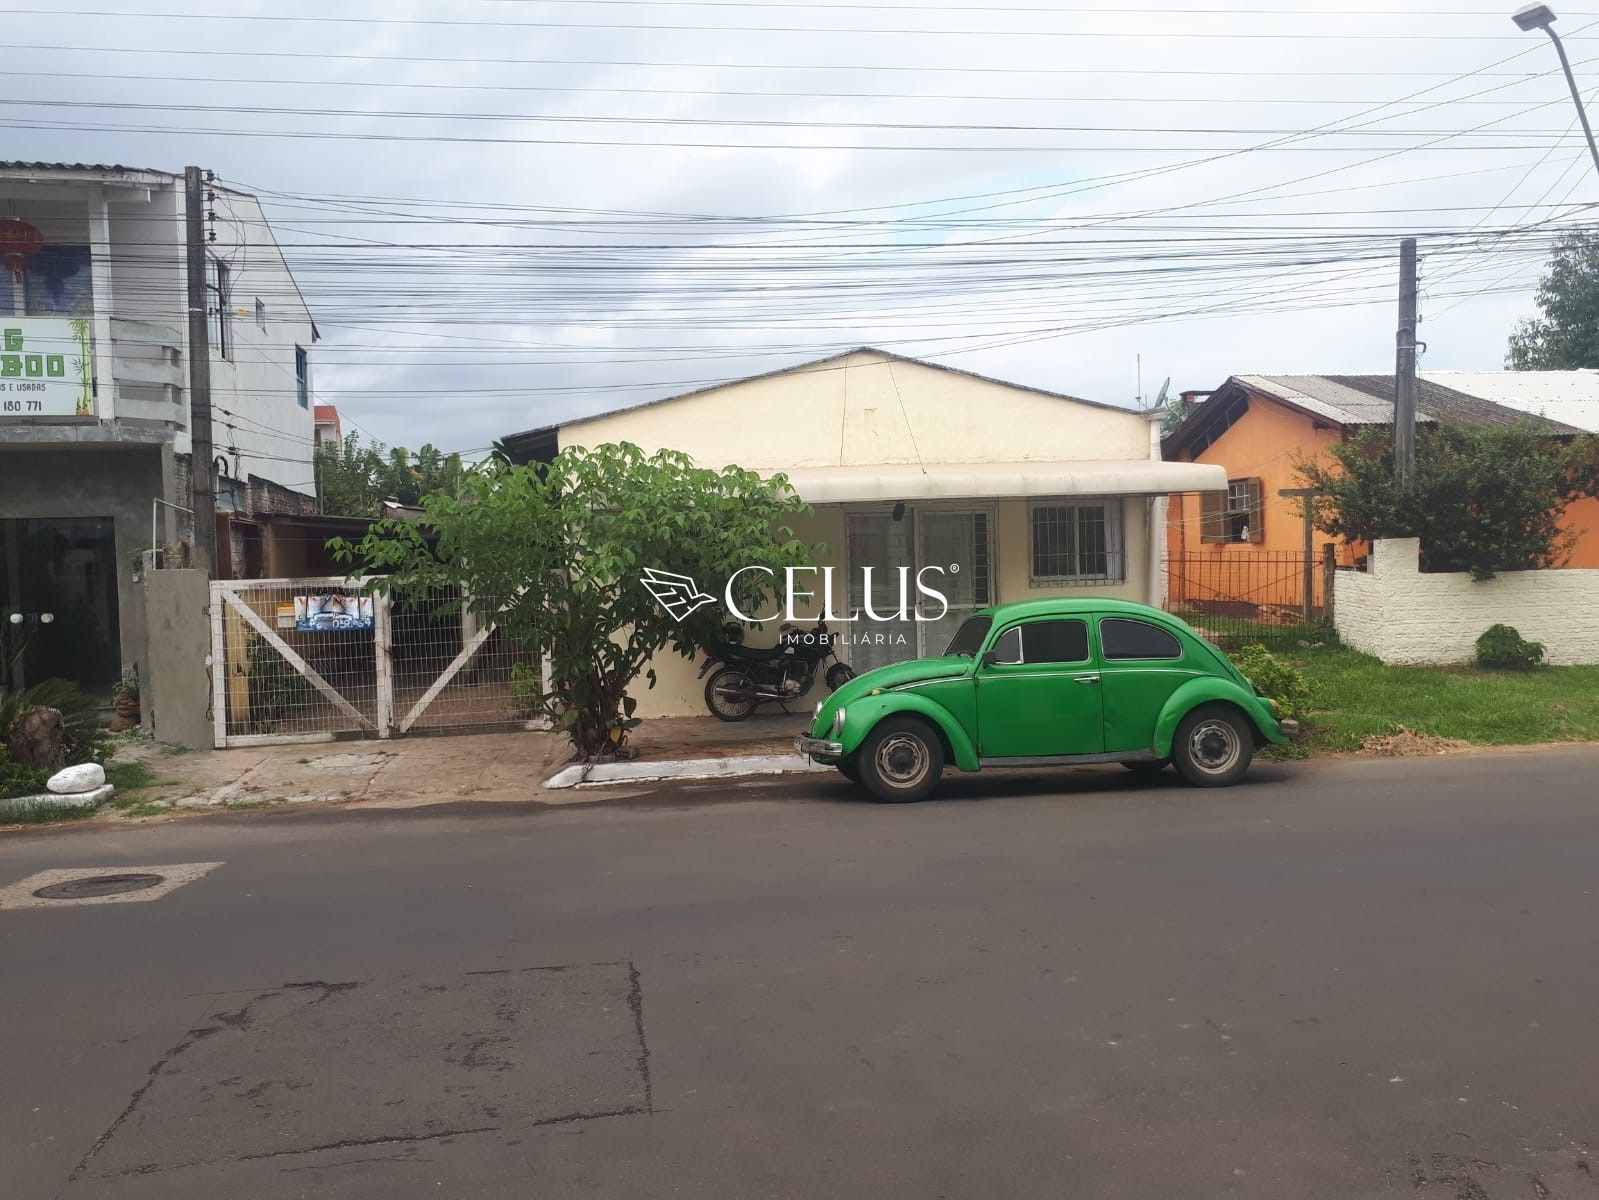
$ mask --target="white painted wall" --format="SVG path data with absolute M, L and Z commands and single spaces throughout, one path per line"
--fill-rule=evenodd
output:
M 295 346 L 312 349 L 312 322 L 255 197 L 216 188 L 216 239 L 209 252 L 230 265 L 232 354 L 227 360 L 212 351 L 213 444 L 232 463 L 237 452 L 239 477 L 254 474 L 299 492 L 314 494 L 314 377 L 310 378 L 306 406 L 298 403 L 295 367 Z M 257 323 L 257 299 L 265 308 L 265 324 Z
M 1550 665 L 1599 664 L 1599 570 L 1561 570 L 1506 572 L 1486 582 L 1476 582 L 1466 573 L 1421 574 L 1418 539 L 1391 539 L 1374 542 L 1367 572 L 1338 571 L 1335 580 L 1334 625 L 1345 644 L 1395 665 L 1446 664 L 1472 662 L 1477 638 L 1493 624 L 1510 624 L 1527 640 L 1544 643 Z
M 700 466 L 718 469 L 729 464 L 760 470 L 853 465 L 1150 459 L 1150 421 L 1136 412 L 1078 402 L 869 352 L 858 353 L 712 389 L 695 395 L 565 424 L 559 430 L 560 447 L 629 441 L 649 452 L 668 447 L 689 453 Z

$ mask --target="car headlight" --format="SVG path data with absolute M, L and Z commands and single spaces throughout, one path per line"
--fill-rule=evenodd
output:
M 841 705 L 834 713 L 832 724 L 832 733 L 835 738 L 842 733 L 844 727 L 846 716 L 846 709 Z
M 815 706 L 813 712 L 813 722 L 820 717 L 822 711 L 826 701 L 818 701 Z

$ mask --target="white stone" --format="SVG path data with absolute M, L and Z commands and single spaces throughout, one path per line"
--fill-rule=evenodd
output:
M 51 776 L 47 782 L 47 787 L 50 792 L 61 795 L 77 795 L 94 791 L 106 784 L 104 768 L 95 762 L 67 767 Z

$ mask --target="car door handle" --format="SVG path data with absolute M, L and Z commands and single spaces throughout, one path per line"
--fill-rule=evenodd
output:
M 1090 675 L 1081 675 L 1074 678 L 1074 682 L 1081 685 L 1090 685 L 1100 683 L 1100 677 L 1097 673 Z

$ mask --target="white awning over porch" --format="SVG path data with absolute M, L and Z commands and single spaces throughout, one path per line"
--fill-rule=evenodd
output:
M 800 498 L 813 505 L 859 502 L 885 502 L 1049 496 L 1152 496 L 1191 492 L 1226 492 L 1226 470 L 1218 465 L 1140 460 L 1050 461 L 958 464 L 912 464 L 799 467 L 784 471 Z

